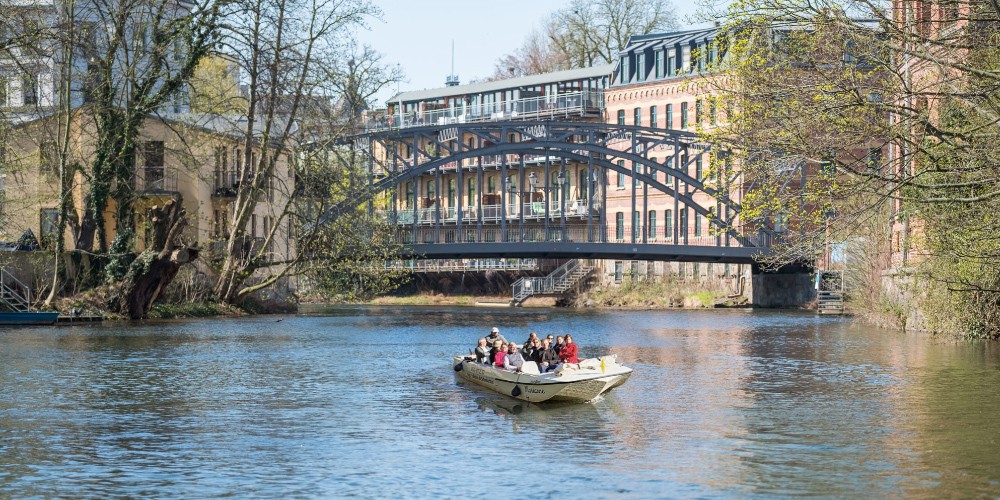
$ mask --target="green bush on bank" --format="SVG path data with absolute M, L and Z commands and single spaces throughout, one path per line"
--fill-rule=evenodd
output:
M 149 314 L 149 318 L 154 319 L 198 318 L 223 315 L 229 313 L 225 309 L 216 304 L 208 303 L 157 303 L 153 307 Z
M 617 286 L 607 286 L 595 289 L 587 294 L 587 299 L 598 306 L 666 308 L 671 307 L 694 307 L 711 308 L 727 294 L 717 290 L 705 290 L 703 285 L 696 283 L 684 283 L 673 280 L 661 281 L 640 281 L 627 279 Z

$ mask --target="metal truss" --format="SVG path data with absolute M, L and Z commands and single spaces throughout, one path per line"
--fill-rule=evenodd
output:
M 498 220 L 500 237 L 484 238 L 484 218 L 463 218 L 463 210 L 472 211 L 472 204 L 463 207 L 460 195 L 455 220 L 449 223 L 436 216 L 432 229 L 419 227 L 415 202 L 408 235 L 400 239 L 426 256 L 488 255 L 521 256 L 626 256 L 651 259 L 741 262 L 768 249 L 773 234 L 764 230 L 751 237 L 743 236 L 734 225 L 742 207 L 728 195 L 738 175 L 729 171 L 729 155 L 724 151 L 715 151 L 695 133 L 646 127 L 585 122 L 519 121 L 453 124 L 377 131 L 344 138 L 333 152 L 340 157 L 359 155 L 367 161 L 367 185 L 355 187 L 352 195 L 332 205 L 320 218 L 321 223 L 367 204 L 369 212 L 373 214 L 375 197 L 386 192 L 392 201 L 392 220 L 398 222 L 399 186 L 430 173 L 437 179 L 436 193 L 440 193 L 440 173 L 456 174 L 458 190 L 463 188 L 463 175 L 477 176 L 477 193 L 482 194 L 483 171 L 499 171 L 502 179 L 525 168 L 525 158 L 544 158 L 544 192 L 550 192 L 550 169 L 557 168 L 565 179 L 566 160 L 587 164 L 587 194 L 586 225 L 578 220 L 568 228 L 565 207 L 559 212 L 557 225 L 550 220 L 549 203 L 545 203 L 544 224 L 533 224 L 544 231 L 544 238 L 526 234 L 533 222 L 525 220 L 523 207 L 517 220 L 502 212 Z M 606 172 L 618 172 L 632 179 L 631 213 L 636 213 L 640 203 L 646 215 L 650 188 L 673 198 L 675 218 L 681 206 L 705 217 L 714 228 L 712 242 L 691 242 L 675 220 L 670 243 L 651 241 L 645 231 L 631 231 L 627 241 L 607 236 Z M 700 179 L 688 173 L 692 165 L 715 165 L 710 179 Z M 457 230 L 458 238 L 440 240 L 441 230 Z M 500 188 L 501 210 L 509 205 L 507 189 Z M 706 193 L 711 201 L 703 205 L 694 198 L 696 193 Z M 603 214 L 594 215 L 598 190 Z M 519 175 L 518 193 L 524 193 L 525 175 Z M 496 158 L 496 164 L 485 167 L 484 158 Z M 585 243 L 587 248 L 571 249 Z

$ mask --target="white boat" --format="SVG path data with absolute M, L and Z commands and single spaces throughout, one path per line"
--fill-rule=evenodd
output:
M 476 362 L 474 358 L 459 355 L 454 358 L 454 369 L 461 378 L 504 395 L 531 402 L 587 402 L 624 383 L 632 373 L 632 369 L 618 363 L 615 354 L 598 358 L 586 359 L 577 364 L 568 363 L 561 365 L 557 370 L 546 373 L 539 373 L 537 364 L 532 361 L 526 361 L 520 373 Z

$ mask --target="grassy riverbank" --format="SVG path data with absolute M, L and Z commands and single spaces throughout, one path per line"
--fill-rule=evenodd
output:
M 568 302 L 552 297 L 532 297 L 522 304 L 526 307 L 554 307 L 559 306 L 585 308 L 646 309 L 735 307 L 747 305 L 746 299 L 742 297 L 731 298 L 726 290 L 714 289 L 706 284 L 671 281 L 667 282 L 627 281 L 617 285 L 596 288 L 584 293 Z M 479 303 L 492 303 L 501 304 L 511 300 L 508 295 L 497 296 L 449 295 L 437 293 L 423 293 L 403 296 L 383 296 L 363 303 L 371 305 L 392 305 L 417 306 L 436 305 L 473 306 Z
M 685 308 L 711 308 L 719 306 L 731 307 L 744 305 L 748 303 L 744 297 L 728 297 L 729 292 L 719 289 L 714 289 L 707 284 L 672 281 L 659 282 L 637 281 L 626 281 L 617 286 L 598 288 L 582 294 L 577 300 L 577 305 L 584 307 L 633 308 L 650 309 Z

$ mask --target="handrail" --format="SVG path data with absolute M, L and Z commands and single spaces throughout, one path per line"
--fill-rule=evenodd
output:
M 567 291 L 578 280 L 590 272 L 590 268 L 584 268 L 581 262 L 576 258 L 565 263 L 545 277 L 528 277 L 517 280 L 512 286 L 513 303 L 518 304 L 533 295 Z M 583 273 L 577 273 L 581 268 L 585 269 Z
M 0 268 L 0 302 L 14 310 L 20 312 L 26 312 L 30 310 L 31 299 L 30 288 L 5 269 Z M 15 288 L 8 285 L 8 281 L 11 281 L 22 289 L 24 293 L 23 295 Z M 16 300 L 8 301 L 8 297 Z
M 572 113 L 584 114 L 591 110 L 598 112 L 605 110 L 605 94 L 603 90 L 584 90 L 554 95 L 535 97 L 474 105 L 462 104 L 452 108 L 401 113 L 400 110 L 379 120 L 373 120 L 365 125 L 368 130 L 394 129 L 428 125 L 442 125 L 456 123 L 520 119 L 533 119 L 549 117 L 566 116 Z

